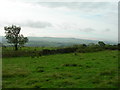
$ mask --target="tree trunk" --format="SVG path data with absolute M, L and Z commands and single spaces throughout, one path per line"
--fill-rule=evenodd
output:
M 17 34 L 15 38 L 16 40 L 15 47 L 15 51 L 19 50 L 18 49 L 18 36 Z
M 15 45 L 15 51 L 19 50 L 18 49 L 18 45 L 16 43 Z

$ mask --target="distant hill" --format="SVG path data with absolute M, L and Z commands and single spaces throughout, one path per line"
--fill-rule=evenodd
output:
M 69 46 L 77 44 L 84 44 L 95 43 L 95 44 L 99 42 L 96 40 L 88 40 L 84 39 L 70 38 L 63 38 L 49 37 L 28 37 L 29 41 L 26 45 L 25 43 L 25 46 L 45 46 L 58 47 Z M 0 35 L 0 39 L 2 39 L 2 43 L 5 45 L 9 45 L 6 41 L 5 37 L 1 36 Z M 103 41 L 107 44 L 115 44 L 117 43 L 113 42 Z

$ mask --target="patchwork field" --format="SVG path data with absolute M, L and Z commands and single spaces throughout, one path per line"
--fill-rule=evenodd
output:
M 29 57 L 3 58 L 2 62 L 3 62 L 2 66 L 3 74 L 3 88 L 114 88 L 118 87 L 118 51 L 114 51 L 110 50 L 108 51 L 103 51 L 91 53 L 78 53 L 78 55 L 74 55 L 74 53 L 64 54 L 58 54 L 54 55 L 42 56 L 38 58 L 37 57 L 33 58 Z

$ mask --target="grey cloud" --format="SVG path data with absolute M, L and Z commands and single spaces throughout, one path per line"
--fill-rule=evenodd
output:
M 90 27 L 84 28 L 82 28 L 78 25 L 80 24 L 71 23 L 73 24 L 69 23 L 71 24 L 67 23 L 62 23 L 64 24 L 59 24 L 57 25 L 58 27 L 63 29 L 64 30 L 76 30 L 84 32 L 91 32 L 96 31 L 96 30 Z
M 28 21 L 16 22 L 0 22 L 3 24 L 0 24 L 0 26 L 4 26 L 2 25 L 7 26 L 9 26 L 13 24 L 13 25 L 17 25 L 23 27 L 23 26 L 26 27 L 37 28 L 41 28 L 52 27 L 52 24 L 48 22 L 39 21 L 35 21 L 29 20 Z
M 54 8 L 61 7 L 66 7 L 72 9 L 78 9 L 87 11 L 91 10 L 92 11 L 97 10 L 98 12 L 99 9 L 103 9 L 110 8 L 111 4 L 112 3 L 106 2 L 37 2 L 36 4 L 42 5 L 42 6 Z
M 87 32 L 92 32 L 96 30 L 92 28 L 86 28 L 84 29 L 79 29 L 80 31 Z
M 71 7 L 75 8 L 79 8 L 82 7 L 80 8 L 87 7 L 92 8 L 97 7 L 97 8 L 108 4 L 104 2 L 39 2 L 41 3 L 37 3 L 44 6 L 53 7 L 67 7 L 71 8 Z
M 112 30 L 109 29 L 105 29 L 104 32 L 108 32 Z
M 44 22 L 36 21 L 37 22 L 33 21 L 28 21 L 24 23 L 20 23 L 19 25 L 24 26 L 35 28 L 42 28 L 51 27 L 52 25 L 52 24 L 48 22 Z

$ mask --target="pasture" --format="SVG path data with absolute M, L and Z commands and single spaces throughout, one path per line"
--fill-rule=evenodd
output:
M 42 56 L 38 58 L 37 57 L 33 58 L 29 57 L 19 57 L 3 58 L 2 63 L 3 73 L 2 71 L 3 77 L 3 88 L 117 88 L 118 86 L 118 51 L 116 50 L 107 50 L 105 51 L 96 52 L 88 53 L 79 53 L 76 55 L 73 54 L 75 53 L 60 54 L 52 55 Z

